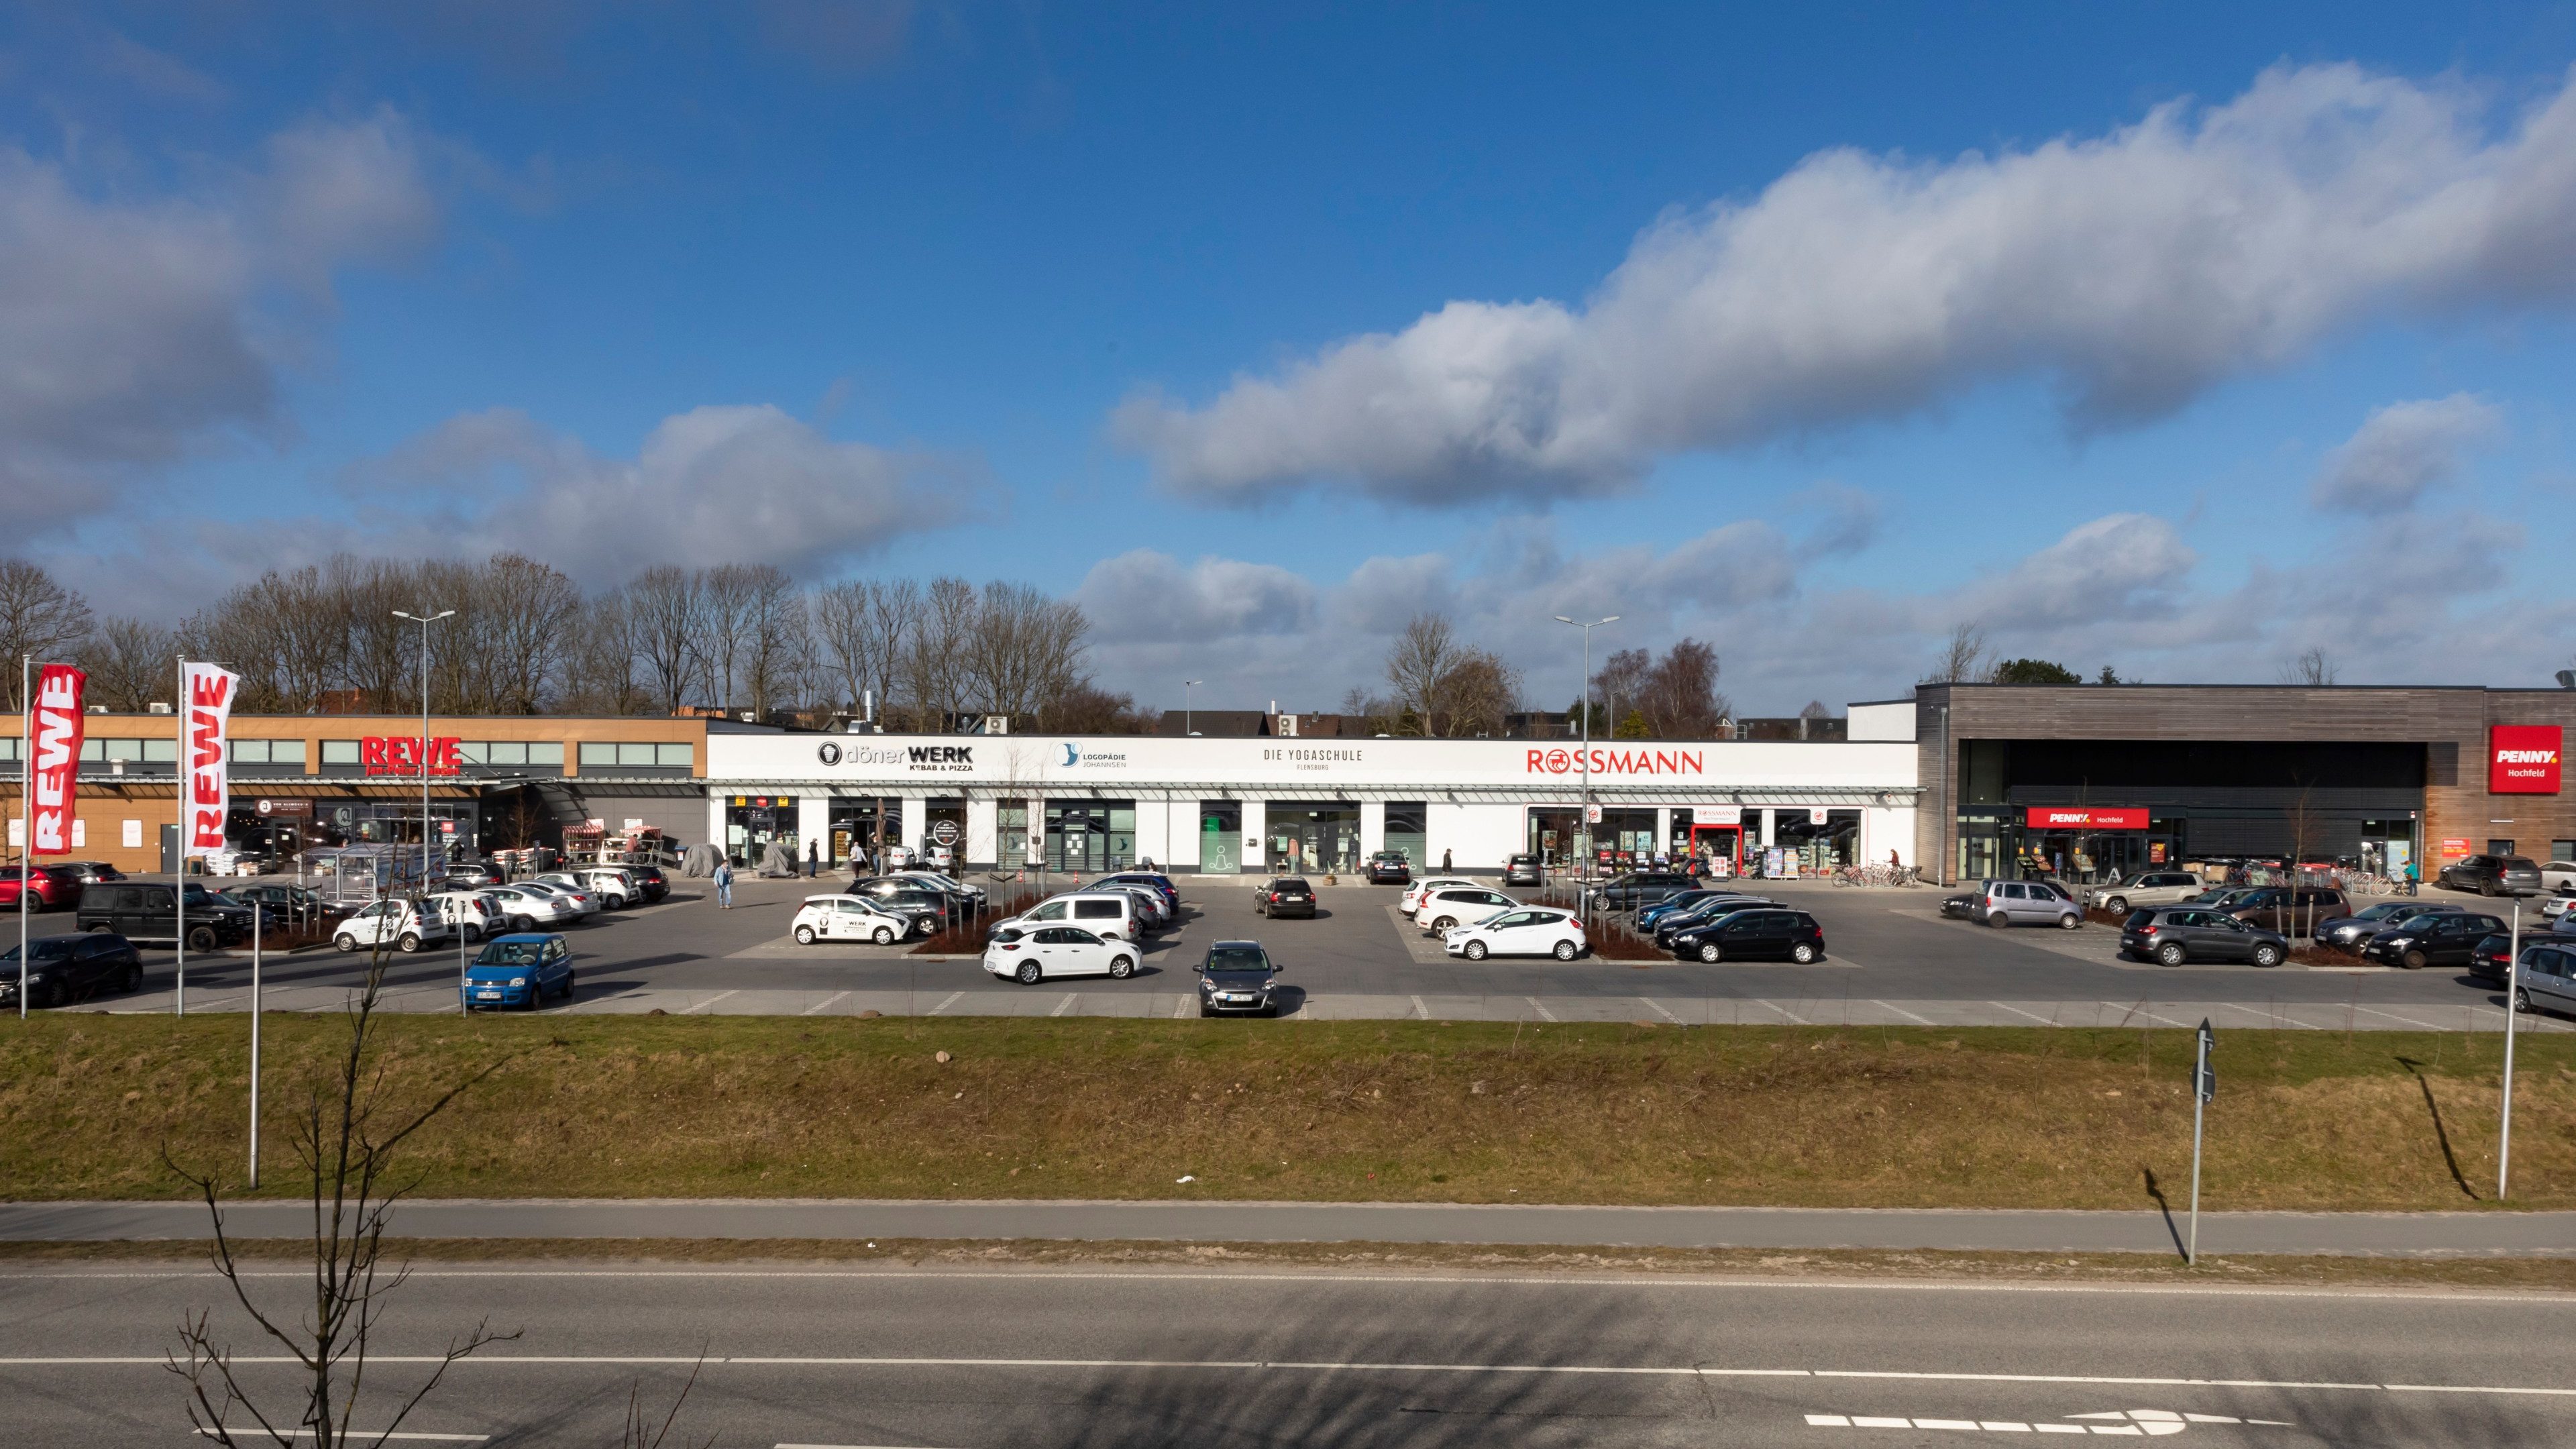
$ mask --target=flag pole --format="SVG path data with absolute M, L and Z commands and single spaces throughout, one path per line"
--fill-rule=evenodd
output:
M 176 970 L 175 995 L 175 1014 L 184 1018 L 186 939 L 184 909 L 189 821 L 186 746 L 186 661 L 179 655 L 174 713 L 176 790 L 174 800 L 177 821 L 174 890 Z
M 250 1079 L 249 1083 L 248 1188 L 257 1189 L 259 1172 L 260 1072 L 260 1042 L 262 970 L 262 929 L 264 925 L 265 903 L 254 900 L 253 954 L 250 1005 Z
M 32 711 L 32 656 L 22 654 L 22 733 L 19 743 L 21 762 L 21 861 L 18 909 L 20 934 L 19 951 L 18 1014 L 22 1021 L 28 1014 L 29 966 L 29 912 L 28 893 L 31 888 L 32 824 L 32 770 L 33 748 Z

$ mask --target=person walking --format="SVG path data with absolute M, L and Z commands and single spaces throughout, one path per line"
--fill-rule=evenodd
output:
M 1450 849 L 1444 848 L 1441 868 L 1443 873 L 1447 874 L 1453 872 L 1452 859 L 1452 853 Z
M 807 860 L 807 878 L 811 880 L 817 877 L 819 870 L 819 840 L 809 841 Z
M 732 906 L 733 871 L 729 860 L 720 860 L 713 877 L 719 908 L 729 910 Z

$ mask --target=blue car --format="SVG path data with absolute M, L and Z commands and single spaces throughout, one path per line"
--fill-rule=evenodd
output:
M 1640 931 L 1650 931 L 1662 920 L 1691 911 L 1709 900 L 1735 893 L 1709 889 L 1699 889 L 1677 893 L 1656 904 L 1642 908 L 1637 914 L 1636 925 Z
M 557 994 L 569 1001 L 576 985 L 570 950 L 562 936 L 548 933 L 514 933 L 491 938 L 466 971 L 462 989 L 464 1009 L 515 1007 L 535 1011 L 546 995 Z

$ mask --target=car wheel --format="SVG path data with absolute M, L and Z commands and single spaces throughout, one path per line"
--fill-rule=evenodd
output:
M 1816 950 L 1811 943 L 1800 942 L 1793 945 L 1790 955 L 1793 961 L 1800 964 L 1811 964 L 1816 958 Z
M 202 953 L 214 951 L 218 943 L 215 932 L 210 927 L 200 927 L 189 932 L 188 941 L 189 947 Z
M 1435 919 L 1431 927 L 1432 933 L 1444 933 L 1457 925 L 1454 918 L 1444 916 Z
M 358 949 L 359 944 L 351 933 L 342 932 L 334 938 L 334 947 L 341 952 L 352 952 Z
M 1718 963 L 1722 957 L 1721 949 L 1715 942 L 1701 944 L 1697 949 L 1698 959 L 1704 963 Z
M 2157 948 L 2154 955 L 2159 964 L 2169 967 L 2178 967 L 2184 964 L 2187 954 L 2184 947 L 2177 943 L 2170 943 Z
M 1553 952 L 1555 958 L 1561 961 L 1571 961 L 1577 958 L 1578 952 L 1576 945 L 1570 941 L 1559 941 L 1555 946 Z
M 482 932 L 478 926 L 466 925 L 461 928 L 461 933 L 465 942 L 469 944 L 478 943 L 482 938 Z
M 2125 914 L 2128 909 L 2128 903 L 2124 897 L 2115 896 L 2104 901 L 2104 909 L 2116 914 Z
M 2481 878 L 2478 884 L 2478 893 L 2483 897 L 2492 897 L 2497 894 L 2497 885 L 2491 880 Z
M 2058 923 L 2061 929 L 2068 930 L 2078 929 L 2082 923 L 2081 917 L 2073 913 L 2067 913 L 2059 916 Z
M 531 916 L 521 915 L 511 918 L 511 930 L 520 933 L 525 933 L 533 931 L 535 923 Z
M 1212 1017 L 1216 1014 L 1208 1004 L 1202 1001 L 1199 1007 L 1199 1017 L 1204 1020 Z
M 1487 958 L 1488 949 L 1485 943 L 1481 941 L 1470 941 L 1463 949 L 1463 953 L 1468 960 L 1475 961 L 1481 961 Z
M 1136 964 L 1132 958 L 1122 955 L 1114 958 L 1110 966 L 1109 975 L 1114 979 L 1126 979 L 1132 976 L 1136 968 Z
M 2255 945 L 2251 957 L 2252 964 L 2257 967 L 2268 968 L 2279 966 L 2283 956 L 2280 949 L 2268 943 Z
M 2408 950 L 2402 956 L 2399 964 L 2405 969 L 2412 970 L 2422 969 L 2428 963 L 2428 959 L 2421 950 Z
M 2007 912 L 1999 910 L 1990 913 L 1987 918 L 1987 924 L 1991 927 L 2000 929 L 2010 927 L 2010 919 Z
M 128 964 L 120 980 L 120 990 L 129 995 L 138 992 L 142 989 L 144 978 L 143 968 L 138 964 Z
M 896 938 L 894 932 L 888 927 L 878 926 L 872 934 L 872 939 L 875 944 L 882 946 L 893 944 Z
M 2517 987 L 2514 991 L 2512 1005 L 2516 1012 L 2528 1014 L 2534 1012 L 2534 1007 L 2527 993 L 2524 989 Z
M 87 930 L 91 934 L 108 934 L 112 932 L 112 926 L 106 922 L 90 926 Z
M 793 933 L 794 938 L 798 944 L 810 946 L 815 943 L 817 937 L 816 933 L 811 926 L 797 926 Z
M 1040 983 L 1043 974 L 1039 963 L 1030 959 L 1019 964 L 1014 974 L 1017 981 L 1024 985 L 1034 985 Z

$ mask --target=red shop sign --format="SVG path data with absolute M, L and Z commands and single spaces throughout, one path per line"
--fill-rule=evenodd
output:
M 2489 792 L 2499 794 L 2555 794 L 2561 791 L 2561 726 L 2496 726 L 2491 727 Z
M 421 758 L 422 739 L 417 736 L 370 736 L 361 738 L 361 764 L 366 775 L 407 775 L 417 779 L 423 772 Z M 462 773 L 459 737 L 432 737 L 426 741 L 428 748 L 428 775 L 433 776 L 455 776 Z
M 2144 830 L 2149 828 L 2149 811 L 2144 808 L 2115 808 L 2029 807 L 2025 811 L 2027 828 L 2042 829 Z

